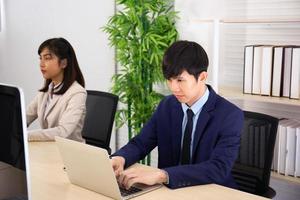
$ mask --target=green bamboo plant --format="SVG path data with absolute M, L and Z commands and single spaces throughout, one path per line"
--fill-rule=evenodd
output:
M 163 78 L 161 70 L 162 57 L 167 47 L 177 39 L 178 35 L 175 25 L 176 14 L 169 0 L 116 0 L 116 4 L 123 9 L 116 12 L 109 20 L 104 30 L 109 36 L 110 43 L 116 50 L 116 59 L 121 69 L 113 77 L 113 83 L 112 92 L 120 97 L 120 102 L 125 106 L 116 112 L 116 119 L 117 129 L 126 123 L 128 127 L 128 139 L 130 139 L 139 133 L 144 124 L 148 121 L 157 105 L 163 96 L 152 89 L 155 84 L 162 82 Z M 147 158 L 147 164 L 150 165 L 150 154 Z

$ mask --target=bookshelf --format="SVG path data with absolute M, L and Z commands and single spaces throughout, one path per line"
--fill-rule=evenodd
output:
M 242 109 L 245 110 L 267 114 L 282 119 L 286 118 L 300 120 L 300 100 L 285 98 L 287 97 L 278 97 L 247 94 L 243 93 L 244 56 L 244 46 L 256 44 L 259 45 L 300 45 L 300 17 L 298 18 L 266 18 L 244 19 L 193 19 L 190 23 L 194 25 L 205 26 L 211 29 L 212 34 L 208 48 L 210 51 L 211 70 L 210 74 L 213 78 L 209 82 L 219 94 L 227 99 Z M 285 180 L 291 181 L 296 183 L 300 182 L 300 177 L 285 176 L 273 171 L 272 176 Z M 206 38 L 201 38 L 200 43 Z
M 244 56 L 244 45 L 300 45 L 300 18 L 280 19 L 276 18 L 272 19 L 261 18 L 259 19 L 240 19 L 234 20 L 228 19 L 220 20 L 220 38 L 219 54 L 220 64 L 217 69 L 219 80 L 218 88 L 219 94 L 232 102 L 244 110 L 263 113 L 274 116 L 281 119 L 286 118 L 300 120 L 300 100 L 285 98 L 287 97 L 278 97 L 258 95 L 248 94 L 243 93 Z M 281 179 L 298 183 L 300 183 L 300 177 L 285 176 L 275 172 L 272 172 L 272 176 Z
M 179 34 L 181 38 L 195 41 L 202 45 L 208 53 L 210 61 L 208 83 L 211 84 L 218 93 L 244 110 L 263 113 L 280 118 L 287 118 L 300 120 L 300 100 L 291 99 L 283 97 L 276 97 L 257 95 L 243 94 L 243 87 L 244 57 L 244 46 L 249 45 L 300 45 L 300 0 L 248 0 L 244 1 L 236 0 L 216 1 L 192 0 L 190 1 L 178 0 L 175 5 L 175 9 L 179 11 L 180 17 L 178 24 Z M 297 182 L 300 178 L 288 177 Z M 274 174 L 284 179 L 288 178 L 279 174 Z
M 260 95 L 244 94 L 243 92 L 236 88 L 221 88 L 223 87 L 219 88 L 219 94 L 224 97 L 230 99 L 239 99 L 244 101 L 263 102 L 271 103 L 275 104 L 284 105 L 299 106 L 299 110 L 300 108 L 300 101 L 296 99 L 291 99 L 283 97 L 279 97 L 267 96 Z M 300 110 L 299 112 L 299 120 L 300 118 Z
M 300 101 L 298 100 L 281 97 L 263 96 L 259 95 L 243 94 L 242 91 L 236 88 L 224 88 L 220 87 L 219 90 L 219 94 L 225 98 L 241 108 L 241 109 L 256 112 L 258 112 L 274 116 L 280 119 L 286 118 L 289 119 L 295 119 L 300 121 Z
M 212 49 L 210 59 L 212 61 L 210 65 L 211 70 L 210 74 L 212 78 L 209 82 L 219 94 L 241 107 L 242 109 L 256 112 L 260 112 L 280 118 L 290 118 L 300 120 L 300 100 L 285 98 L 287 97 L 278 97 L 257 95 L 245 94 L 243 92 L 244 55 L 244 46 L 253 44 L 264 45 L 272 44 L 273 45 L 300 45 L 300 15 L 296 18 L 268 18 L 238 19 L 231 18 L 223 19 L 193 19 L 192 23 L 196 25 L 209 24 L 213 34 L 212 34 L 210 46 Z
M 300 100 L 283 97 L 263 96 L 264 95 L 243 94 L 243 87 L 244 59 L 244 46 L 256 44 L 257 45 L 300 45 L 300 18 L 281 19 L 277 18 L 271 19 L 262 18 L 260 19 L 224 19 L 218 20 L 210 19 L 206 19 L 201 22 L 206 23 L 211 23 L 213 28 L 212 51 L 214 55 L 212 56 L 213 66 L 212 74 L 213 78 L 212 83 L 220 95 L 224 97 L 244 110 L 263 113 L 282 119 L 295 119 L 300 121 Z M 285 176 L 276 172 L 272 172 L 272 176 L 287 181 L 291 181 L 296 183 L 300 183 L 300 177 Z M 196 23 L 201 23 L 200 19 L 193 21 Z M 213 80 L 217 78 L 219 80 Z

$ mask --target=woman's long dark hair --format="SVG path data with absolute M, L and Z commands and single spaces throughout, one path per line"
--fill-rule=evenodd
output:
M 58 91 L 54 93 L 57 94 L 64 94 L 73 83 L 75 81 L 76 81 L 83 87 L 85 87 L 85 82 L 81 71 L 78 64 L 75 52 L 73 48 L 69 42 L 66 39 L 62 38 L 52 38 L 45 41 L 39 46 L 38 50 L 38 54 L 40 55 L 42 51 L 46 48 L 52 53 L 56 55 L 59 58 L 60 62 L 63 58 L 67 60 L 67 65 L 64 69 L 63 85 L 61 89 Z M 43 88 L 38 91 L 45 92 L 49 91 L 48 90 L 49 84 L 50 84 L 52 80 L 50 79 L 46 79 Z

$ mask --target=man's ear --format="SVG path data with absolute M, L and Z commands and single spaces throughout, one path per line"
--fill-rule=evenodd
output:
M 207 79 L 208 73 L 206 71 L 202 71 L 204 72 L 201 72 L 198 78 L 198 81 L 204 81 L 204 83 Z
M 67 67 L 67 59 L 62 59 L 60 63 L 60 65 L 63 69 Z

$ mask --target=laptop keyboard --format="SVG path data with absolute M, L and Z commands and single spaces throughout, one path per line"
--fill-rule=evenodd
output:
M 123 197 L 128 196 L 135 193 L 142 191 L 143 190 L 135 187 L 132 187 L 129 189 L 128 190 L 124 188 L 120 187 L 119 186 L 121 194 Z

